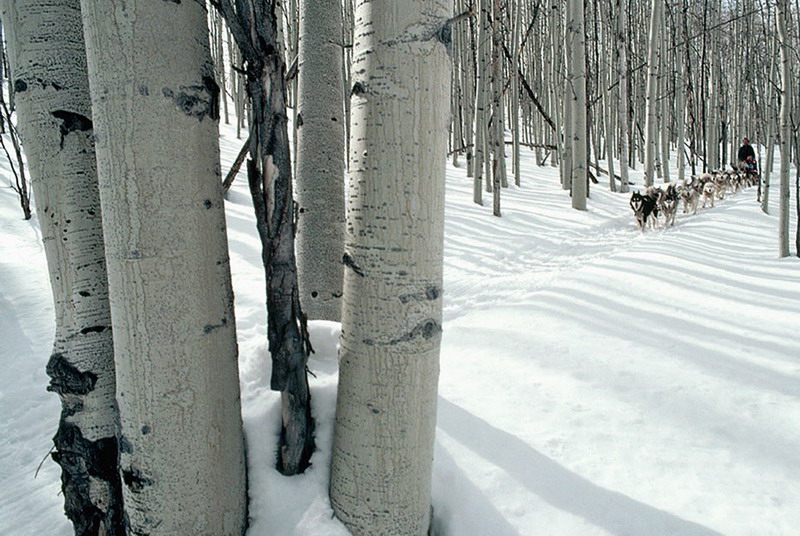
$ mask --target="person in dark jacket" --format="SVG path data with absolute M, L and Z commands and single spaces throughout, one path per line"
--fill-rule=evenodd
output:
M 739 149 L 737 155 L 738 161 L 741 162 L 753 163 L 756 157 L 754 149 L 750 143 L 748 138 L 743 138 L 743 145 Z
M 748 137 L 743 139 L 743 144 L 738 151 L 737 156 L 739 163 L 739 169 L 746 171 L 753 174 L 757 174 L 756 156 L 753 147 L 750 145 Z

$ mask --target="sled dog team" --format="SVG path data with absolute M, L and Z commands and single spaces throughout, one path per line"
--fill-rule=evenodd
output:
M 663 216 L 663 226 L 674 226 L 679 201 L 683 201 L 683 214 L 695 214 L 701 200 L 703 209 L 709 204 L 713 208 L 716 199 L 723 199 L 727 193 L 737 193 L 740 189 L 750 187 L 757 183 L 758 175 L 742 167 L 738 169 L 717 170 L 679 183 L 668 183 L 664 188 L 649 186 L 642 195 L 638 190 L 633 192 L 630 203 L 638 227 L 643 233 L 648 225 L 652 228 L 660 226 L 659 218 Z

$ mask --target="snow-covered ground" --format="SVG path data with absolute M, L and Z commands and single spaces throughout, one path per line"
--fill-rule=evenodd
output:
M 692 216 L 679 214 L 676 227 L 640 233 L 636 228 L 625 195 L 609 193 L 605 176 L 592 189 L 587 212 L 574 211 L 553 167 L 538 167 L 530 154 L 523 164 L 522 187 L 503 190 L 503 218 L 492 217 L 490 207 L 472 204 L 471 181 L 460 168 L 448 168 L 445 256 L 445 292 L 438 423 L 434 465 L 435 534 L 439 536 L 588 535 L 643 536 L 795 536 L 800 529 L 800 259 L 777 259 L 777 188 L 773 188 L 773 215 L 763 215 L 755 201 L 755 189 L 744 191 Z M 59 414 L 58 397 L 46 391 L 45 366 L 53 336 L 53 309 L 37 221 L 23 222 L 13 193 L 4 177 L 0 181 L 0 331 L 0 535 L 68 536 L 72 530 L 63 516 L 58 467 L 47 456 Z M 326 495 L 336 389 L 338 324 L 317 322 L 311 325 L 315 353 L 310 362 L 319 448 L 312 467 L 303 477 L 283 478 L 272 469 L 279 416 L 277 395 L 269 390 L 263 269 L 246 185 L 242 179 L 234 185 L 227 206 L 239 338 L 243 411 L 249 446 L 252 524 L 248 536 L 344 536 L 348 532 L 333 518 Z M 241 144 L 227 130 L 221 141 L 224 162 L 232 161 Z M 640 172 L 631 175 L 641 185 Z

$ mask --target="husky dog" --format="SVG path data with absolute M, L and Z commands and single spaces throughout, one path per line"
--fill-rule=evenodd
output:
M 713 180 L 710 180 L 703 185 L 702 196 L 703 201 L 702 208 L 706 208 L 707 201 L 710 201 L 711 208 L 714 208 L 715 200 L 717 193 L 717 186 Z
M 666 187 L 658 199 L 659 209 L 665 216 L 664 226 L 674 226 L 678 203 L 678 195 L 675 183 L 669 183 Z
M 717 199 L 723 200 L 727 191 L 728 186 L 727 175 L 722 172 L 717 171 L 713 173 L 713 180 L 716 186 L 716 193 Z
M 688 183 L 684 181 L 679 194 L 684 206 L 683 213 L 687 214 L 691 208 L 692 214 L 696 214 L 699 196 L 699 191 L 700 185 L 699 181 L 694 178 Z
M 738 193 L 741 188 L 743 183 L 741 175 L 736 171 L 730 171 L 728 175 L 729 183 L 729 191 L 734 194 Z
M 644 233 L 649 218 L 653 228 L 657 223 L 657 215 L 658 209 L 657 202 L 657 198 L 647 194 L 641 195 L 638 191 L 634 191 L 631 197 L 630 204 L 634 214 L 638 228 Z

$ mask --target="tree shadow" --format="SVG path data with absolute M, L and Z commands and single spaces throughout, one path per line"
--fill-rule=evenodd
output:
M 679 534 L 683 536 L 723 536 L 721 533 L 636 500 L 623 494 L 603 488 L 568 470 L 516 437 L 493 426 L 440 396 L 438 406 L 438 427 L 471 450 L 502 469 L 552 506 L 575 515 L 613 534 L 624 536 L 647 534 Z
M 431 529 L 432 536 L 457 536 L 466 526 L 472 534 L 490 534 L 494 536 L 518 536 L 519 532 L 485 496 L 483 492 L 472 482 L 441 443 L 437 441 L 435 445 L 434 459 L 436 460 L 434 470 L 436 476 L 433 483 L 433 498 L 434 516 Z M 439 497 L 447 497 L 443 502 Z M 450 508 L 453 504 L 457 508 Z

